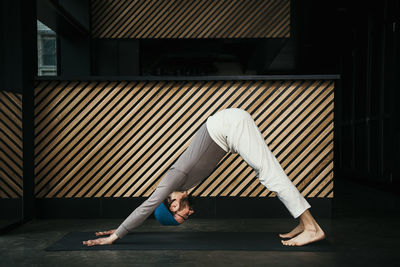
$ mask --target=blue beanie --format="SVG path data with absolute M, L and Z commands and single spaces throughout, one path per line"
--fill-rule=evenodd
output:
M 164 204 L 165 203 L 162 203 L 155 209 L 154 214 L 155 218 L 163 225 L 174 226 L 180 225 L 179 224 L 175 219 L 171 213 L 168 209 Z

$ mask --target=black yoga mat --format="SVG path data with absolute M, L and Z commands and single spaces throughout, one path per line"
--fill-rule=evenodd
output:
M 235 250 L 258 251 L 334 251 L 332 246 L 326 239 L 305 246 L 297 247 L 291 247 L 283 246 L 277 233 L 261 232 L 139 232 L 130 234 L 110 245 L 105 245 L 88 247 L 82 244 L 82 241 L 98 238 L 92 232 L 70 232 L 46 249 L 46 251 L 66 251 L 89 250 Z

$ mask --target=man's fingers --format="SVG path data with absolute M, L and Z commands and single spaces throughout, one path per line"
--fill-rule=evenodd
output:
M 108 235 L 109 233 L 109 231 L 103 231 L 101 232 L 96 232 L 95 235 L 97 236 Z
M 100 238 L 98 239 L 83 241 L 83 245 L 84 244 L 88 246 L 101 245 L 107 244 L 109 244 L 111 243 L 106 241 L 109 239 L 105 238 Z
M 83 244 L 88 246 L 92 246 L 92 244 L 91 240 L 87 240 L 89 241 L 83 241 Z
M 83 241 L 83 245 L 84 244 L 88 246 L 91 246 L 99 244 L 98 240 L 90 240 L 86 241 Z
M 111 230 L 108 230 L 110 231 L 106 231 L 96 232 L 95 235 L 98 236 L 106 235 L 110 235 L 115 231 Z

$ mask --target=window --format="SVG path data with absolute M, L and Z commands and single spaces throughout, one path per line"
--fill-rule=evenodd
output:
M 37 30 L 38 52 L 38 76 L 53 76 L 57 75 L 57 40 L 56 33 L 39 21 L 37 21 Z
M 42 49 L 42 65 L 45 66 L 56 66 L 56 40 L 54 37 L 50 36 L 43 36 L 41 40 L 42 44 L 41 43 Z

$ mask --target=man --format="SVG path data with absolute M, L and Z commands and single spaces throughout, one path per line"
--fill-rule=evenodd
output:
M 128 217 L 117 229 L 104 232 L 97 232 L 96 236 L 109 235 L 109 237 L 86 241 L 82 243 L 89 246 L 95 245 L 112 244 L 117 238 L 122 238 L 132 230 L 137 227 L 155 210 L 154 215 L 159 222 L 164 225 L 178 225 L 182 223 L 194 212 L 188 200 L 187 190 L 198 184 L 210 175 L 220 161 L 227 152 L 238 153 L 256 172 L 261 183 L 276 194 L 286 207 L 294 218 L 300 217 L 300 224 L 287 234 L 280 234 L 281 238 L 290 239 L 281 241 L 283 245 L 292 246 L 302 246 L 325 238 L 325 234 L 308 210 L 311 206 L 299 192 L 287 176 L 277 160 L 269 149 L 252 117 L 246 111 L 235 108 L 220 111 L 208 118 L 205 124 L 198 130 L 189 146 L 185 151 L 167 172 L 156 189 L 149 198 L 131 213 Z

